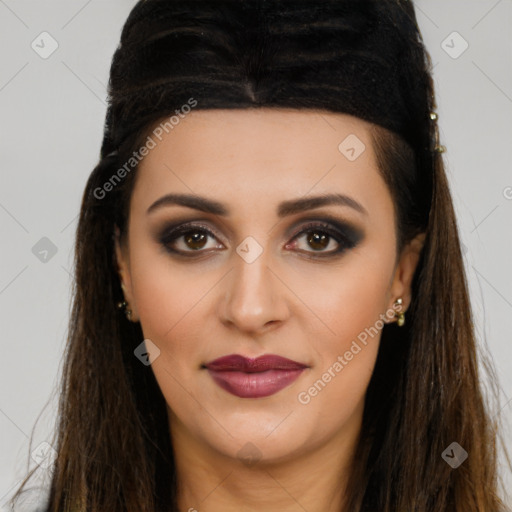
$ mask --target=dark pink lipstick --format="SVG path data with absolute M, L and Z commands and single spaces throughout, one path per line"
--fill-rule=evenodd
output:
M 264 355 L 254 359 L 235 354 L 216 359 L 205 365 L 213 379 L 220 387 L 236 396 L 243 398 L 258 398 L 272 395 L 294 382 L 302 372 L 308 366 L 276 355 Z

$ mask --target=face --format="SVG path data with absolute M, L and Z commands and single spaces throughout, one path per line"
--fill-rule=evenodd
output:
M 121 278 L 134 322 L 139 320 L 153 361 L 151 366 L 168 405 L 172 436 L 206 452 L 233 459 L 245 456 L 267 462 L 294 458 L 324 446 L 344 446 L 354 441 L 360 428 L 365 394 L 376 360 L 382 326 L 393 319 L 395 299 L 402 296 L 404 311 L 409 306 L 411 281 L 418 257 L 416 241 L 397 254 L 393 204 L 390 192 L 378 170 L 367 123 L 347 115 L 310 111 L 264 109 L 194 111 L 178 123 L 141 162 L 132 195 L 126 241 L 116 246 Z M 266 355 L 280 356 L 272 358 L 253 359 Z

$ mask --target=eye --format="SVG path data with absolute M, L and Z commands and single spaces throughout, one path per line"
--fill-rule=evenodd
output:
M 362 232 L 348 224 L 336 221 L 322 222 L 317 221 L 302 225 L 302 229 L 292 237 L 291 241 L 286 244 L 285 248 L 308 254 L 313 257 L 329 257 L 338 255 L 349 249 L 354 248 L 362 238 Z M 160 244 L 170 253 L 181 256 L 195 257 L 216 250 L 225 249 L 224 245 L 218 241 L 219 237 L 207 227 L 199 224 L 182 224 L 182 225 L 167 227 L 159 237 Z
M 302 230 L 292 238 L 292 242 L 286 245 L 286 248 L 299 249 L 300 252 L 317 253 L 321 257 L 325 257 L 339 254 L 355 246 L 359 238 L 354 232 L 352 228 L 338 229 L 326 223 L 313 223 L 305 225 Z
M 210 249 L 220 249 L 225 247 L 221 244 L 215 244 L 208 246 L 208 238 L 217 238 L 210 230 L 205 227 L 198 225 L 193 225 L 187 224 L 166 232 L 161 236 L 160 241 L 167 251 L 174 253 L 203 253 Z

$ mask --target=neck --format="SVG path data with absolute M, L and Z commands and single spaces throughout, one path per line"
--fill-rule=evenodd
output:
M 310 512 L 344 512 L 345 484 L 348 478 L 359 428 L 349 432 L 344 431 L 320 445 L 314 446 L 307 452 L 297 450 L 298 455 L 292 455 L 285 460 L 269 461 L 264 459 L 243 461 L 220 453 L 191 437 L 183 425 L 174 418 L 174 423 L 171 429 L 174 449 L 178 485 L 178 503 L 180 512 L 232 512 L 241 510 L 252 512 L 264 510 L 268 512 L 296 512 L 306 510 Z

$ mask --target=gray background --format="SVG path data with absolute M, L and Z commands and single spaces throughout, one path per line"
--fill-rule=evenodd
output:
M 55 414 L 55 386 L 58 381 L 69 313 L 73 239 L 82 192 L 87 178 L 98 159 L 106 107 L 106 87 L 111 59 L 118 43 L 122 25 L 135 2 L 126 0 L 76 0 L 54 1 L 0 0 L 0 129 L 0 222 L 2 238 L 0 269 L 0 309 L 2 333 L 0 365 L 0 506 L 25 472 L 31 451 L 49 437 Z M 416 2 L 419 24 L 434 63 L 441 141 L 447 146 L 446 161 L 460 227 L 480 346 L 494 358 L 500 383 L 500 403 L 495 406 L 509 426 L 504 432 L 512 452 L 512 346 L 510 330 L 512 311 L 512 169 L 512 0 L 422 0 Z M 51 49 L 52 40 L 41 32 L 48 32 L 59 46 L 46 60 L 40 56 Z M 28 442 L 38 415 L 42 412 L 31 449 Z M 503 471 L 512 489 L 512 478 Z

